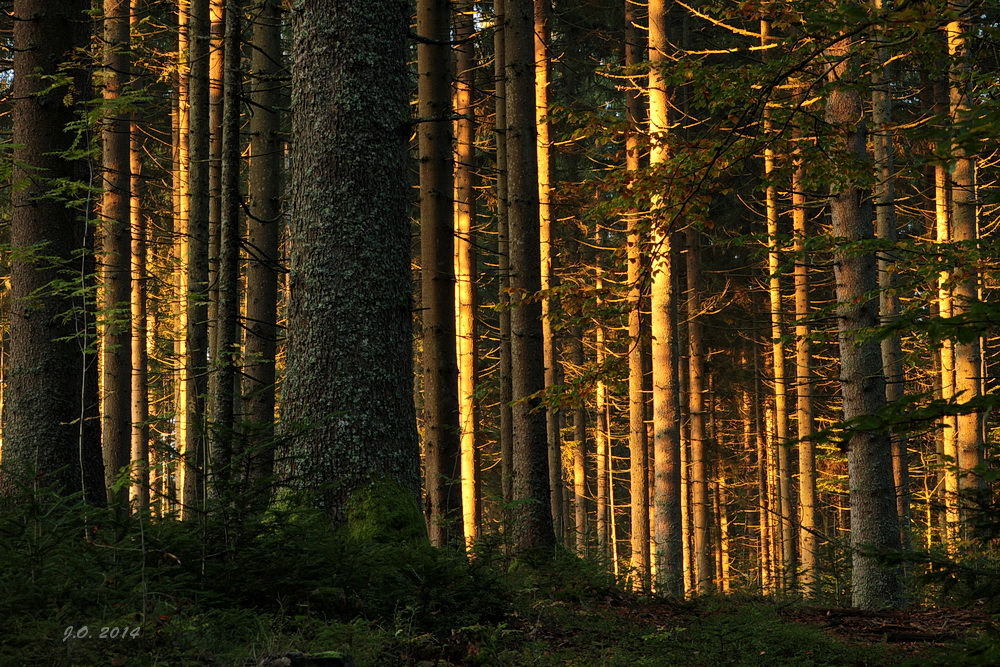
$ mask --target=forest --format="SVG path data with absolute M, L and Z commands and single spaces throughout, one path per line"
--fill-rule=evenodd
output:
M 0 665 L 1000 665 L 1000 510 L 997 494 L 1000 245 L 1000 2 L 983 0 L 3 0 L 0 181 Z

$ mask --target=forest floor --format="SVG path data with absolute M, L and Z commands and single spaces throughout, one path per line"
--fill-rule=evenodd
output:
M 337 647 L 360 667 L 367 665 L 413 665 L 421 667 L 460 665 L 690 666 L 745 665 L 776 667 L 787 665 L 842 665 L 846 667 L 879 667 L 883 665 L 998 665 L 992 615 L 979 606 L 877 613 L 846 609 L 812 607 L 744 596 L 714 598 L 681 603 L 645 600 L 623 593 L 585 602 L 536 599 L 528 608 L 513 611 L 504 622 L 456 629 L 448 633 L 385 636 L 380 639 L 377 632 L 354 633 Z M 304 661 L 291 665 L 332 665 L 341 663 Z M 318 652 L 332 647 L 322 642 L 311 646 Z

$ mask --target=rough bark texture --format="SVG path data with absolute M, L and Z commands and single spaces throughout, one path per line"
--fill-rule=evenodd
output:
M 371 534 L 363 521 L 388 521 L 372 513 L 389 509 L 378 505 L 387 500 L 415 508 L 419 489 L 419 451 L 413 402 L 410 250 L 406 158 L 410 82 L 407 75 L 407 3 L 395 0 L 365 2 L 298 2 L 293 13 L 293 133 L 296 138 L 296 158 L 293 165 L 287 372 L 283 393 L 284 427 L 288 440 L 293 484 L 311 490 L 336 525 L 346 523 L 361 536 Z M 405 522 L 394 529 L 412 532 L 412 513 L 392 512 Z
M 455 186 L 455 255 L 457 326 L 457 352 L 459 368 L 459 402 L 461 437 L 462 508 L 466 543 L 470 546 L 478 539 L 482 518 L 479 453 L 477 446 L 478 424 L 478 407 L 474 394 L 477 383 L 476 278 L 476 256 L 473 236 L 475 213 L 474 173 L 476 169 L 474 88 L 475 58 L 473 36 L 475 32 L 475 4 L 470 0 L 458 4 L 454 21 L 455 36 L 460 43 L 455 50 L 456 77 L 454 94 L 456 143 Z
M 421 306 L 423 359 L 424 457 L 429 532 L 432 545 L 441 546 L 462 540 L 461 471 L 456 338 L 455 295 L 451 112 L 451 90 L 450 17 L 448 0 L 417 0 L 417 33 L 422 38 L 417 45 L 418 71 L 418 139 L 420 166 Z
M 282 53 L 279 0 L 261 0 L 256 8 L 252 30 L 254 48 L 251 57 L 251 96 L 253 108 L 249 123 L 250 136 L 248 176 L 246 312 L 244 346 L 244 404 L 247 442 L 253 448 L 248 461 L 251 479 L 265 480 L 272 475 L 274 462 L 273 443 L 275 412 L 275 359 L 279 332 L 277 326 L 278 285 L 280 272 L 279 233 L 283 221 L 281 205 L 282 181 L 274 176 L 281 173 L 282 143 L 280 136 L 282 95 L 280 78 L 284 73 Z
M 834 260 L 841 367 L 841 388 L 845 421 L 874 416 L 885 406 L 885 385 L 879 341 L 863 333 L 878 325 L 878 301 L 872 297 L 877 287 L 876 259 L 872 253 L 859 251 L 856 244 L 874 238 L 870 201 L 849 170 L 867 162 L 865 124 L 860 96 L 850 85 L 854 76 L 849 58 L 849 40 L 844 38 L 828 50 L 828 55 L 838 61 L 831 73 L 832 88 L 827 100 L 826 119 L 835 132 L 832 148 L 840 155 L 853 161 L 831 186 L 830 208 L 833 234 L 838 240 Z M 889 433 L 880 429 L 856 429 L 847 434 L 848 466 L 850 488 L 853 604 L 864 609 L 896 608 L 901 602 L 901 588 L 897 570 L 880 562 L 877 554 L 900 549 Z
M 0 478 L 0 494 L 12 495 L 35 484 L 50 485 L 65 494 L 80 492 L 93 504 L 106 501 L 99 429 L 89 419 L 96 398 L 90 376 L 96 374 L 86 350 L 94 315 L 75 297 L 87 268 L 80 255 L 86 244 L 85 214 L 60 197 L 49 195 L 56 183 L 77 177 L 74 163 L 65 156 L 75 137 L 65 129 L 75 117 L 67 85 L 52 86 L 52 79 L 72 57 L 74 45 L 79 44 L 78 27 L 89 27 L 82 2 L 74 0 L 17 0 L 14 4 L 13 154 L 14 160 L 13 182 L 21 184 L 12 191 L 10 352 L 5 373 L 3 474 Z
M 541 302 L 535 296 L 541 287 L 537 159 L 535 126 L 533 4 L 530 0 L 507 0 L 505 7 L 506 134 L 508 169 L 508 212 L 511 313 L 511 377 L 513 409 L 513 495 L 517 508 L 515 530 L 517 549 L 522 550 L 551 547 L 554 541 L 549 484 L 549 469 L 545 409 L 537 394 L 544 389 L 544 365 Z
M 101 214 L 102 339 L 102 442 L 109 502 L 124 512 L 128 502 L 128 492 L 114 493 L 112 487 L 122 467 L 129 465 L 131 454 L 131 382 L 130 261 L 129 209 L 130 201 L 130 122 L 121 100 L 130 68 L 129 41 L 129 0 L 104 0 L 104 48 L 103 97 L 105 104 L 102 128 L 103 186 Z

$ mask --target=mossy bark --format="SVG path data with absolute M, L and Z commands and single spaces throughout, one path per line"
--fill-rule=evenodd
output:
M 353 523 L 360 493 L 394 484 L 402 491 L 388 496 L 415 503 L 419 492 L 419 453 L 413 400 L 410 250 L 406 150 L 410 130 L 408 104 L 411 82 L 407 73 L 408 2 L 381 0 L 365 3 L 295 3 L 293 7 L 293 134 L 296 138 L 291 187 L 290 262 L 286 377 L 282 397 L 287 468 L 290 483 L 315 492 L 320 505 L 338 525 Z

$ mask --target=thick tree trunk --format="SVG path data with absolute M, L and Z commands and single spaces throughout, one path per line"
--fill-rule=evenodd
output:
M 480 489 L 480 460 L 477 440 L 478 432 L 478 407 L 474 393 L 478 385 L 477 363 L 476 300 L 476 258 L 474 236 L 475 204 L 474 174 L 476 170 L 474 89 L 475 59 L 473 37 L 475 33 L 475 9 L 473 1 L 467 0 L 455 8 L 454 29 L 457 42 L 454 102 L 456 143 L 455 182 L 455 254 L 457 329 L 457 352 L 459 372 L 459 405 L 461 436 L 461 480 L 462 506 L 466 544 L 471 547 L 479 537 L 482 519 L 482 509 Z
M 76 296 L 84 285 L 54 292 L 51 286 L 69 273 L 84 281 L 78 256 L 87 239 L 85 212 L 59 198 L 45 196 L 53 189 L 53 179 L 75 179 L 78 170 L 67 156 L 75 136 L 65 130 L 76 117 L 65 85 L 54 85 L 76 46 L 84 47 L 77 27 L 90 27 L 83 3 L 75 0 L 18 0 L 14 3 L 13 54 L 13 182 L 21 185 L 12 191 L 10 290 L 10 352 L 5 370 L 4 473 L 0 479 L 0 495 L 14 495 L 37 484 L 50 485 L 63 494 L 82 492 L 90 503 L 103 504 L 106 498 L 99 430 L 88 427 L 95 396 L 91 391 L 92 358 L 87 351 L 94 315 Z
M 122 99 L 130 69 L 129 0 L 104 0 L 104 116 L 102 126 L 102 143 L 104 178 L 101 208 L 101 262 L 103 327 L 101 336 L 102 366 L 102 438 L 109 503 L 124 514 L 128 506 L 128 490 L 116 493 L 112 489 L 121 469 L 129 466 L 131 457 L 131 369 L 130 266 L 129 206 L 131 181 L 129 116 L 123 109 Z
M 651 262 L 651 317 L 653 396 L 653 429 L 655 474 L 654 489 L 654 523 L 657 590 L 669 594 L 681 594 L 683 590 L 683 553 L 682 549 L 680 417 L 678 387 L 677 311 L 674 282 L 674 258 L 668 221 L 658 215 L 653 221 L 650 243 L 654 253 Z M 651 139 L 650 162 L 653 167 L 667 160 L 669 148 L 668 111 L 670 106 L 664 68 L 667 58 L 667 5 L 665 0 L 651 0 L 649 7 L 649 59 L 651 63 L 649 78 L 649 128 Z M 651 202 L 654 213 L 659 206 L 659 200 Z
M 346 525 L 357 536 L 376 539 L 383 530 L 416 539 L 424 530 L 416 502 L 419 492 L 419 449 L 413 400 L 410 249 L 406 160 L 409 86 L 407 60 L 408 13 L 404 2 L 375 0 L 365 3 L 298 3 L 293 13 L 292 81 L 293 133 L 297 142 L 292 174 L 287 369 L 282 404 L 292 483 L 312 493 L 316 503 L 328 512 L 334 525 Z
M 513 440 L 513 496 L 518 508 L 515 530 L 517 548 L 522 551 L 553 546 L 554 538 L 550 501 L 545 409 L 537 395 L 544 389 L 544 365 L 541 302 L 535 296 L 541 287 L 538 194 L 537 149 L 535 128 L 533 6 L 532 0 L 507 0 L 505 8 L 506 99 L 507 125 L 509 260 L 510 265 Z
M 418 66 L 418 137 L 420 164 L 421 298 L 423 362 L 425 485 L 427 491 L 428 525 L 432 545 L 443 546 L 462 541 L 460 430 L 458 404 L 458 371 L 456 351 L 454 245 L 451 115 L 451 56 L 448 44 L 451 26 L 448 0 L 419 0 L 417 4 L 417 33 L 422 39 L 417 43 Z
M 830 208 L 833 234 L 839 241 L 834 254 L 834 266 L 841 361 L 841 388 L 845 421 L 877 416 L 885 405 L 885 384 L 879 342 L 865 334 L 878 324 L 878 303 L 872 296 L 877 287 L 877 269 L 874 254 L 857 252 L 856 244 L 874 237 L 869 197 L 852 179 L 844 178 L 843 182 L 831 187 Z M 885 429 L 855 429 L 847 435 L 848 469 L 850 486 L 853 604 L 866 610 L 900 606 L 901 588 L 897 569 L 880 562 L 877 554 L 900 549 L 899 531 L 892 471 L 891 440 Z M 844 38 L 828 49 L 828 55 L 837 62 L 830 75 L 832 87 L 827 101 L 826 120 L 836 132 L 832 148 L 845 157 L 867 162 L 866 133 L 860 96 L 851 86 L 855 78 L 850 57 L 850 39 Z

